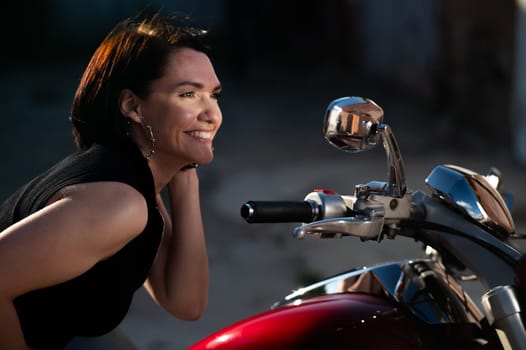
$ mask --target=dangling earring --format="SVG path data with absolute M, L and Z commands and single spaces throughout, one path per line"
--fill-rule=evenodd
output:
M 149 160 L 151 156 L 155 153 L 155 146 L 156 140 L 154 137 L 151 125 L 147 123 L 142 115 L 138 115 L 141 120 L 143 124 L 143 126 L 147 132 L 146 136 L 150 138 L 151 144 L 151 149 L 147 155 L 145 156 L 146 160 Z

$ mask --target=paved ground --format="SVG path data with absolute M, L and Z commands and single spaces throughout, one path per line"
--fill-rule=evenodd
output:
M 320 135 L 325 108 L 332 99 L 347 95 L 359 95 L 371 98 L 386 109 L 385 121 L 391 125 L 399 141 L 406 165 L 409 189 L 424 189 L 424 179 L 435 165 L 445 163 L 458 164 L 483 173 L 493 165 L 502 170 L 506 187 L 516 194 L 516 219 L 522 233 L 526 219 L 526 190 L 523 185 L 526 169 L 515 163 L 506 149 L 492 147 L 491 140 L 482 140 L 468 131 L 458 134 L 447 119 L 431 115 L 408 96 L 378 89 L 372 84 L 342 72 L 324 71 L 298 74 L 269 71 L 235 84 L 227 78 L 222 103 L 225 118 L 222 131 L 216 142 L 216 158 L 213 164 L 201 167 L 203 213 L 207 234 L 211 271 L 209 309 L 201 320 L 194 322 L 177 321 L 161 310 L 140 290 L 128 316 L 118 330 L 141 350 L 183 349 L 215 330 L 255 313 L 266 310 L 272 302 L 282 297 L 308 279 L 325 276 L 355 267 L 404 257 L 421 255 L 419 244 L 403 238 L 376 243 L 350 238 L 339 240 L 294 240 L 291 235 L 293 224 L 249 225 L 239 217 L 239 206 L 249 199 L 301 199 L 314 188 L 330 188 L 340 193 L 351 193 L 355 184 L 373 180 L 385 181 L 386 165 L 383 149 L 352 155 L 342 153 L 328 145 Z M 0 145 L 4 151 L 4 170 L 0 175 L 0 194 L 3 198 L 18 185 L 67 153 L 72 147 L 67 116 L 71 97 L 83 66 L 77 62 L 43 70 L 29 67 L 2 75 L 0 85 L 0 103 L 4 114 Z

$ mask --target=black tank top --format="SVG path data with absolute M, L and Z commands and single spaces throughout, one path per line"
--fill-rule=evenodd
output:
M 144 195 L 148 208 L 148 221 L 144 231 L 111 257 L 98 263 L 82 275 L 60 284 L 27 293 L 15 299 L 15 305 L 26 341 L 29 345 L 38 349 L 62 349 L 73 336 L 97 336 L 108 332 L 117 326 L 127 313 L 134 293 L 144 282 L 155 258 L 161 240 L 163 228 L 163 220 L 157 208 L 153 178 L 146 161 L 136 146 L 130 142 L 118 148 L 110 148 L 100 145 L 94 145 L 90 149 L 72 154 L 18 190 L 0 206 L 0 231 L 43 207 L 54 193 L 68 185 L 99 181 L 116 181 L 128 184 Z

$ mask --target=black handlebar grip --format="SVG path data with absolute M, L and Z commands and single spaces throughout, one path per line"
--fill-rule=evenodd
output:
M 318 213 L 318 205 L 312 201 L 249 201 L 242 205 L 240 212 L 242 217 L 249 223 L 273 223 L 296 222 L 308 223 L 316 220 Z

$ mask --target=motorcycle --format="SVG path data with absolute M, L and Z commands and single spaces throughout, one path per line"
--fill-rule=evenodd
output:
M 330 102 L 326 112 L 323 127 L 323 135 L 331 145 L 346 152 L 354 153 L 372 149 L 382 143 L 387 157 L 387 182 L 373 181 L 355 186 L 353 195 L 344 195 L 328 190 L 315 190 L 299 201 L 249 201 L 241 206 L 241 216 L 249 223 L 300 223 L 293 231 L 294 238 L 338 239 L 349 236 L 358 237 L 361 241 L 391 239 L 402 236 L 421 242 L 425 250 L 423 257 L 383 263 L 347 271 L 298 289 L 273 304 L 270 309 L 221 329 L 191 346 L 190 350 L 213 349 L 449 349 L 526 349 L 525 317 L 521 310 L 526 304 L 526 257 L 509 240 L 516 234 L 514 221 L 510 213 L 511 195 L 503 191 L 500 171 L 492 167 L 486 176 L 457 165 L 448 164 L 436 166 L 425 180 L 426 190 L 411 191 L 406 187 L 405 168 L 402 155 L 392 129 L 383 122 L 383 109 L 372 100 L 360 97 L 343 97 Z M 475 277 L 484 292 L 479 304 L 464 290 L 463 280 Z

